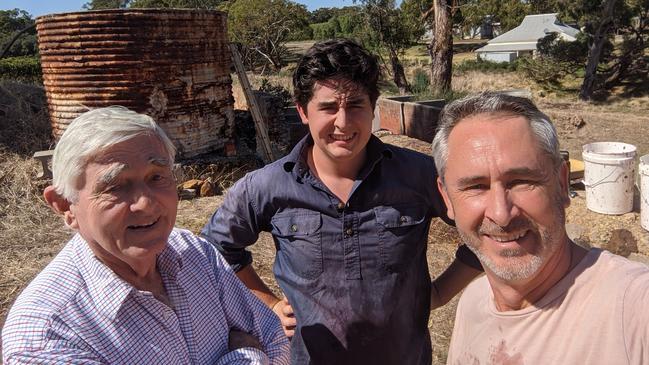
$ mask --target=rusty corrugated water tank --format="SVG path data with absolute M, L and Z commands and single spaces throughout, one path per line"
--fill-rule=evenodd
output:
M 58 139 L 72 120 L 88 109 L 112 105 L 121 105 L 153 117 L 167 133 L 178 149 L 180 159 L 220 149 L 232 138 L 234 121 L 230 71 L 231 61 L 227 35 L 226 14 L 216 11 L 165 9 L 126 9 L 79 12 L 48 15 L 36 19 L 43 77 L 54 136 Z

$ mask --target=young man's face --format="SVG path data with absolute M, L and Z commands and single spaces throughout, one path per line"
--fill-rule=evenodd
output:
M 307 124 L 314 141 L 313 154 L 315 159 L 322 159 L 339 164 L 353 164 L 365 158 L 365 148 L 371 135 L 371 128 L 374 115 L 369 96 L 363 88 L 343 80 L 330 80 L 322 82 L 318 82 L 314 85 L 312 97 L 305 108 L 298 105 L 298 110 L 302 119 L 303 123 Z
M 467 118 L 456 125 L 449 135 L 448 146 L 448 158 L 445 173 L 445 181 L 439 186 L 448 208 L 448 216 L 454 219 L 464 241 L 478 256 L 488 272 L 505 281 L 526 281 L 544 272 L 543 268 L 556 259 L 566 241 L 564 225 L 565 208 L 568 203 L 567 192 L 567 172 L 564 164 L 560 171 L 556 171 L 550 158 L 542 152 L 527 120 L 522 117 L 502 114 L 481 114 Z

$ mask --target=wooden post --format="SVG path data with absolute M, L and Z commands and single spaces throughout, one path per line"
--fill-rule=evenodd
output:
M 260 108 L 252 89 L 246 74 L 245 69 L 241 60 L 241 57 L 235 44 L 229 44 L 235 69 L 243 89 L 247 104 L 253 118 L 255 125 L 256 133 L 260 140 L 264 154 L 264 158 L 266 163 L 274 161 L 274 157 L 272 151 L 270 141 Z

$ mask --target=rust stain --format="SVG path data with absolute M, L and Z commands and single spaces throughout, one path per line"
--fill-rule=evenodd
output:
M 88 109 L 112 105 L 121 105 L 152 116 L 168 134 L 178 149 L 180 158 L 191 157 L 223 148 L 233 135 L 233 100 L 231 94 L 230 62 L 225 13 L 215 11 L 153 9 L 121 9 L 47 15 L 36 19 L 44 83 L 54 135 L 57 139 L 73 119 Z

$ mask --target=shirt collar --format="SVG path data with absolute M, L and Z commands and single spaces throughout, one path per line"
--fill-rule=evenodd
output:
M 85 241 L 78 232 L 72 239 L 78 262 L 80 273 L 87 286 L 89 293 L 98 313 L 106 317 L 110 320 L 116 320 L 118 312 L 130 295 L 134 295 L 138 290 L 118 276 L 107 266 L 96 257 L 86 241 Z M 158 269 L 163 277 L 166 276 L 174 278 L 183 266 L 181 256 L 175 249 L 168 244 L 161 254 L 157 257 L 157 263 Z
M 309 170 L 307 162 L 307 156 L 308 148 L 314 145 L 312 135 L 308 134 L 301 139 L 286 157 L 283 167 L 285 171 L 294 173 L 297 178 L 303 177 Z M 360 171 L 359 177 L 363 179 L 370 173 L 378 162 L 384 158 L 392 158 L 393 153 L 389 145 L 382 142 L 378 137 L 371 135 L 367 145 L 367 159 Z

